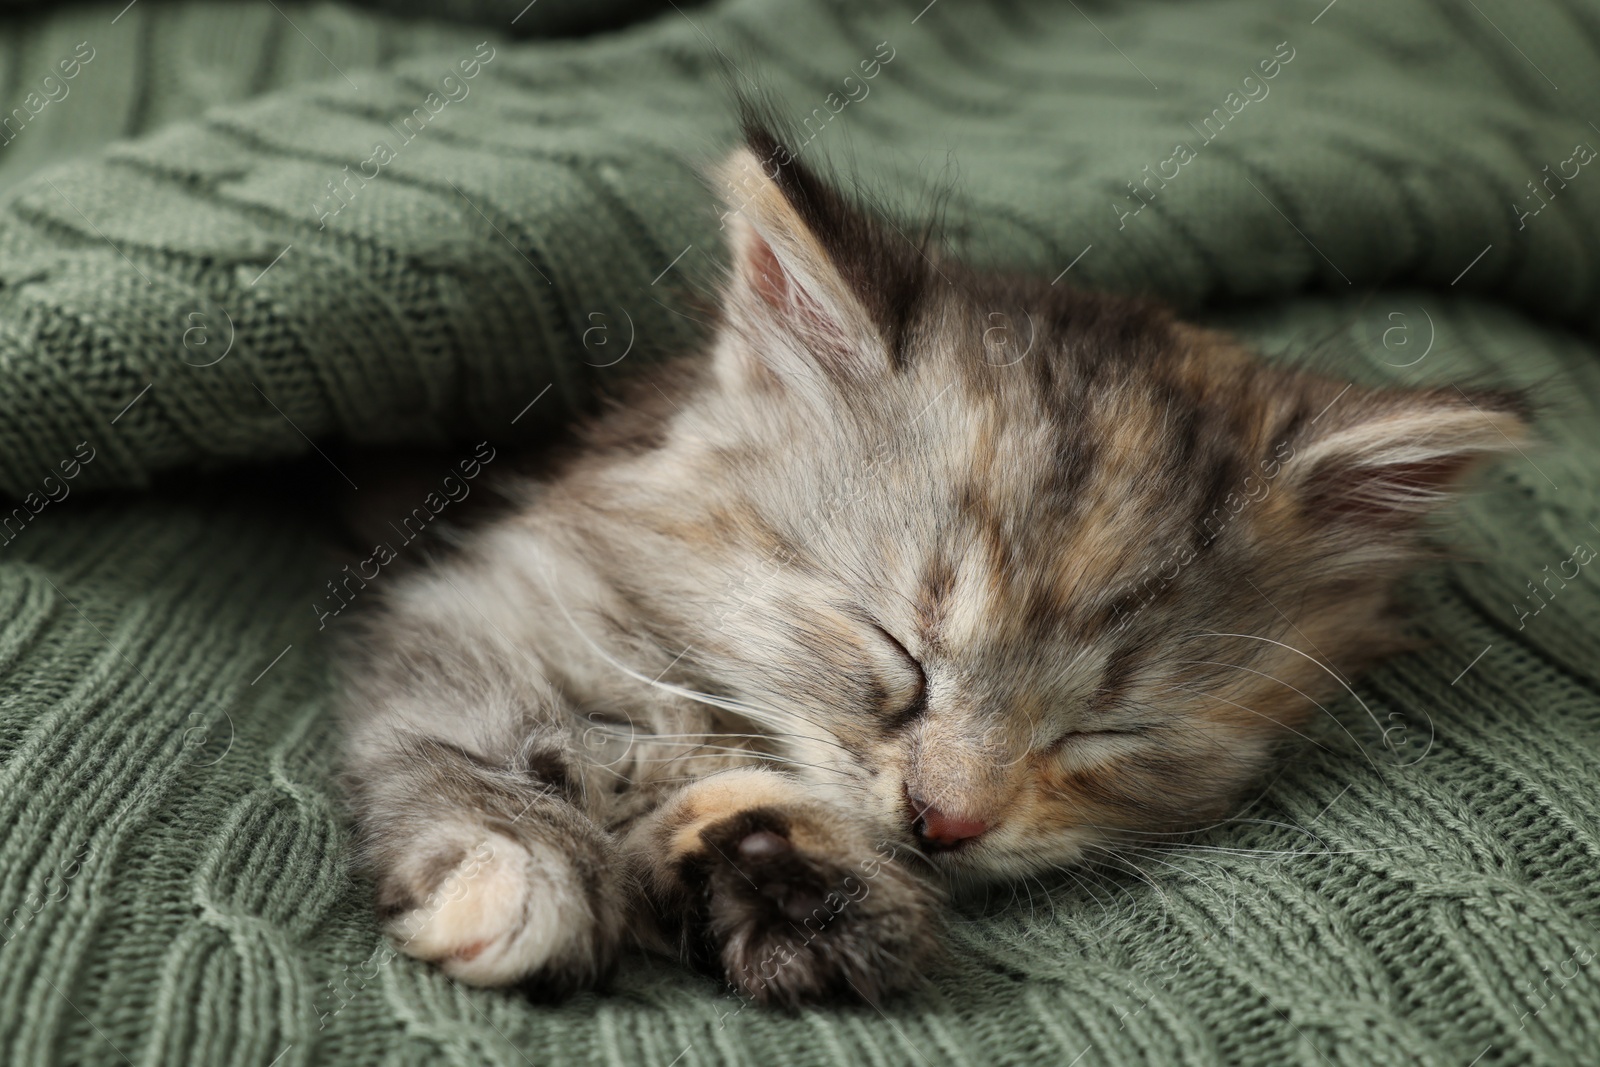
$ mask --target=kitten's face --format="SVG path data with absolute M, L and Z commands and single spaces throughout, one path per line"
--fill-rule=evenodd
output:
M 641 516 L 661 533 L 675 628 L 688 627 L 703 681 L 762 711 L 803 774 L 961 876 L 1020 874 L 1078 860 L 1120 837 L 1200 826 L 1224 815 L 1345 687 L 1338 676 L 1393 648 L 1385 595 L 1396 574 L 1420 555 L 1416 526 L 1474 460 L 1521 436 L 1517 400 L 1500 394 L 1371 390 L 1258 364 L 1224 338 L 1179 324 L 1158 308 L 934 264 L 897 234 L 863 221 L 805 171 L 743 153 L 723 173 L 735 190 L 734 267 L 714 364 L 715 384 L 675 419 L 645 478 L 671 476 L 669 496 L 640 487 Z

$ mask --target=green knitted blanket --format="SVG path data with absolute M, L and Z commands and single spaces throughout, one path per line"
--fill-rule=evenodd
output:
M 1600 506 L 1600 166 L 1600 4 L 1575 0 L 1167 0 L 767 0 L 316 4 L 115 2 L 100 6 L 0 5 L 0 814 L 0 1062 L 83 1064 L 978 1064 L 1600 1064 L 1600 747 Z M 1078 284 L 1157 293 L 1280 351 L 1371 379 L 1479 378 L 1533 385 L 1549 403 L 1541 446 L 1502 466 L 1463 508 L 1455 536 L 1470 553 L 1406 588 L 1427 644 L 1365 678 L 1257 804 L 1183 852 L 1141 855 L 1141 870 L 1034 881 L 964 908 L 948 965 L 926 993 L 883 1005 L 781 1013 L 744 1007 L 709 981 L 657 960 L 626 967 L 611 990 L 553 1006 L 460 986 L 386 950 L 344 853 L 320 591 L 339 566 L 321 550 L 329 520 L 311 482 L 344 479 L 351 444 L 515 443 L 549 432 L 609 380 L 692 339 L 719 268 L 718 207 L 694 168 L 731 143 L 727 82 L 772 93 L 803 130 L 803 157 L 844 162 L 907 223 L 940 199 L 959 252 Z

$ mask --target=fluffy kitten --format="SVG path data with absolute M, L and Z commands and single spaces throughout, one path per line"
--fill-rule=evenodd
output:
M 1223 816 L 1354 670 L 1396 646 L 1387 596 L 1398 574 L 1426 554 L 1420 526 L 1474 463 L 1524 437 L 1525 405 L 1510 392 L 1367 388 L 1256 361 L 1229 338 L 1183 323 L 1153 304 L 969 270 L 857 210 L 758 129 L 725 166 L 733 265 L 710 350 L 661 371 L 591 429 L 587 446 L 548 481 L 517 488 L 515 511 L 470 535 L 451 559 L 394 581 L 347 664 L 348 765 L 361 835 L 390 930 L 406 951 L 469 983 L 579 988 L 599 980 L 627 943 L 680 953 L 718 972 L 749 998 L 791 1004 L 837 995 L 876 998 L 908 983 L 936 950 L 944 887 L 1021 876 L 1091 859 L 1127 831 L 1173 833 Z

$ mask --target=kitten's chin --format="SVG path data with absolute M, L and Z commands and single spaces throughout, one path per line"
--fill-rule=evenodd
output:
M 955 890 L 959 892 L 1002 880 L 1005 876 L 990 865 L 970 857 L 958 858 L 951 854 L 943 854 L 932 857 L 933 866 Z
M 985 862 L 970 859 L 958 865 L 946 863 L 937 864 L 950 894 L 954 899 L 987 898 L 997 885 L 1001 886 L 1015 882 L 1022 872 L 1037 873 L 1038 868 L 1019 864 L 1014 866 L 1006 861 L 1010 857 L 1000 857 L 1001 863 Z
M 1006 879 L 1006 856 L 974 847 L 954 852 L 937 853 L 928 857 L 932 867 L 957 891 L 985 885 Z
M 933 868 L 940 872 L 955 892 L 987 888 L 994 884 L 1081 866 L 1086 862 L 1088 840 L 1063 842 L 1059 847 L 1043 848 L 1035 843 L 1022 848 L 1013 848 L 1001 843 L 974 841 L 957 848 L 935 853 L 927 857 Z

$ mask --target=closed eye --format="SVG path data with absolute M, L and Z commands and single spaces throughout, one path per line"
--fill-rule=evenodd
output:
M 900 641 L 879 624 L 873 623 L 874 627 L 893 651 L 903 668 L 886 688 L 888 699 L 886 703 L 894 713 L 894 720 L 891 726 L 896 727 L 909 723 L 925 710 L 927 697 L 927 679 L 921 664 Z
M 1046 753 L 1052 754 L 1069 747 L 1119 741 L 1146 736 L 1152 728 L 1145 725 L 1131 725 L 1126 727 L 1092 730 L 1077 730 L 1069 731 L 1059 736 L 1045 748 Z

